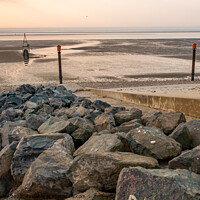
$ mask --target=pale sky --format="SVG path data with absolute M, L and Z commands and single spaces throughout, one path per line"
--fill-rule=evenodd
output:
M 200 0 L 0 0 L 0 28 L 49 27 L 200 27 Z

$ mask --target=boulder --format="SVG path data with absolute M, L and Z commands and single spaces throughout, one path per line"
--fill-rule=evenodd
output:
M 77 107 L 75 111 L 70 117 L 83 117 L 91 113 L 90 112 L 90 111 L 82 106 L 78 106 L 80 107 Z
M 94 108 L 98 110 L 100 110 L 104 112 L 106 108 L 112 107 L 111 106 L 111 105 L 107 103 L 100 100 L 95 100 L 93 103 Z
M 14 122 L 6 121 L 0 131 L 2 139 L 2 147 L 4 147 L 9 144 L 9 140 L 8 137 L 9 133 L 11 133 L 16 126 L 20 126 L 25 127 L 26 125 L 26 121 L 22 120 L 21 120 Z
M 77 156 L 81 154 L 94 153 L 110 152 L 121 151 L 123 152 L 124 150 L 124 146 L 120 139 L 118 139 L 118 136 L 114 134 L 111 134 L 103 132 L 104 133 L 96 134 L 92 134 L 94 135 L 80 147 L 75 151 L 74 156 Z
M 34 130 L 38 130 L 39 127 L 47 120 L 46 117 L 40 116 L 42 115 L 31 114 L 27 116 L 26 117 L 27 127 Z
M 110 132 L 113 133 L 119 132 L 123 132 L 127 133 L 131 130 L 139 127 L 142 126 L 141 121 L 140 119 L 135 119 L 133 120 L 132 120 L 128 122 L 126 122 L 122 124 L 119 126 L 113 128 Z
M 95 188 L 99 190 L 109 191 L 115 189 L 116 187 L 118 176 L 120 172 L 124 167 L 139 166 L 149 168 L 153 168 L 158 166 L 158 162 L 154 158 L 137 155 L 132 153 L 118 152 L 107 152 L 103 153 L 83 154 L 78 156 L 74 159 L 72 164 L 69 170 L 69 175 L 70 179 L 73 184 L 73 188 L 74 194 L 77 194 L 85 191 L 91 188 Z
M 0 177 L 4 177 L 9 173 L 10 169 L 13 156 L 14 153 L 16 149 L 18 142 L 14 142 L 11 144 L 6 146 L 1 150 L 0 155 Z
M 186 123 L 185 122 L 185 127 L 186 125 L 190 133 L 192 140 L 191 146 L 192 148 L 197 146 L 200 145 L 200 120 L 192 120 L 190 121 Z
M 90 120 L 94 125 L 94 122 L 97 116 L 101 115 L 102 113 L 102 111 L 96 110 L 94 110 L 94 111 L 84 117 L 84 118 Z
M 77 117 L 69 119 L 69 123 L 70 121 L 76 128 L 76 129 L 72 134 L 72 136 L 77 147 L 78 147 L 85 143 L 91 136 L 94 130 L 94 125 L 88 120 L 83 118 Z
M 68 120 L 68 114 L 64 111 L 66 111 L 66 108 L 61 108 L 63 109 L 59 109 L 55 110 L 54 115 L 59 118 L 66 121 Z
M 22 105 L 23 101 L 21 97 L 17 96 L 11 96 L 7 97 L 7 98 L 5 102 L 6 103 L 10 105 L 11 106 L 17 107 L 18 108 Z
M 176 112 L 162 113 L 155 111 L 157 112 L 152 112 L 147 114 L 147 117 L 143 117 L 143 121 L 146 126 L 154 127 L 153 126 L 160 128 L 161 129 L 162 129 L 165 134 L 168 135 L 173 132 L 174 129 L 181 123 L 186 121 L 184 114 L 180 112 Z M 151 115 L 152 113 L 152 117 Z
M 67 172 L 72 162 L 73 157 L 68 154 L 68 151 L 65 146 L 63 146 L 66 142 L 66 140 L 63 144 L 63 140 L 61 139 L 56 142 L 52 147 L 40 154 L 36 160 L 32 163 L 24 178 L 21 186 L 17 190 L 17 194 L 23 197 L 39 198 L 43 197 L 43 199 L 52 197 L 58 199 L 63 199 L 72 196 L 72 185 L 68 177 Z
M 92 188 L 93 189 L 90 189 L 83 193 L 79 194 L 76 195 L 70 198 L 64 199 L 67 200 L 115 200 L 115 194 L 112 193 L 108 193 L 102 192 Z
M 200 197 L 200 186 L 199 179 L 200 181 L 200 176 L 187 170 L 182 170 L 160 169 L 145 169 L 141 167 L 135 167 L 133 168 L 125 168 L 121 171 L 117 185 L 116 196 L 115 200 L 134 200 L 138 199 L 155 200 L 190 200 L 198 200 Z
M 102 113 L 102 114 L 96 117 L 94 121 L 95 126 L 95 130 L 98 132 L 102 131 L 103 130 L 111 130 L 114 125 L 115 127 L 115 120 L 112 114 L 110 113 Z
M 189 151 L 183 153 L 179 156 L 175 158 L 170 161 L 169 162 L 169 168 L 174 169 L 187 169 L 194 172 L 198 174 L 200 174 L 200 145 L 195 148 Z
M 182 145 L 182 150 L 185 150 L 190 148 L 191 146 L 192 139 L 189 131 L 187 127 L 184 123 L 179 124 L 178 127 L 168 136 L 170 137 L 177 141 L 178 142 Z
M 161 114 L 162 116 L 162 112 L 158 110 L 154 110 L 156 111 L 150 111 L 145 113 L 142 117 L 142 123 L 146 126 L 152 126 L 152 124 L 156 124 L 157 120 L 157 119 Z
M 36 92 L 36 88 L 35 87 L 28 84 L 24 84 L 22 85 L 16 89 L 17 92 L 24 93 L 29 93 L 34 94 Z
M 104 112 L 107 113 L 112 113 L 113 115 L 119 112 L 124 111 L 127 109 L 124 107 L 108 107 L 106 108 L 105 108 Z
M 20 141 L 15 152 L 12 160 L 11 171 L 12 175 L 14 179 L 17 183 L 21 183 L 25 174 L 29 168 L 32 162 L 44 151 L 53 146 L 53 145 L 57 140 L 65 137 L 65 135 L 63 134 L 43 134 L 39 135 L 40 134 L 31 136 L 25 137 L 23 137 Z
M 12 108 L 5 109 L 7 110 L 2 111 L 1 116 L 2 119 L 8 121 L 14 121 L 18 120 L 22 117 L 23 113 L 23 111 L 19 109 L 15 109 L 11 107 Z
M 75 129 L 75 127 L 71 122 L 60 119 L 56 117 L 51 117 L 41 125 L 38 129 L 39 132 L 42 133 L 69 133 L 69 134 L 73 132 Z
M 116 125 L 120 125 L 124 123 L 124 122 L 128 122 L 135 119 L 140 119 L 142 115 L 142 111 L 136 108 L 133 108 L 129 111 L 122 111 L 115 114 L 114 116 L 116 124 Z
M 147 156 L 151 156 L 157 159 L 166 159 L 174 157 L 180 154 L 181 152 L 181 145 L 172 138 L 166 136 L 161 129 L 154 127 L 140 127 L 130 131 L 127 135 L 126 138 L 130 146 L 133 151 L 134 152 L 138 154 Z
M 10 144 L 14 141 L 20 141 L 22 137 L 24 137 L 38 134 L 38 132 L 33 130 L 29 128 L 18 126 L 14 128 L 13 131 L 8 134 L 8 139 Z
M 9 192 L 11 188 L 10 184 L 9 184 L 7 180 L 6 182 L 6 180 L 1 178 L 0 181 L 0 198 L 5 197 Z
M 38 105 L 35 103 L 30 101 L 26 101 L 24 105 L 25 109 L 30 109 L 37 110 L 38 109 Z
M 45 116 L 49 114 L 53 113 L 54 109 L 54 108 L 47 104 L 42 103 L 39 108 L 39 109 L 36 114 L 39 115 L 44 115 Z

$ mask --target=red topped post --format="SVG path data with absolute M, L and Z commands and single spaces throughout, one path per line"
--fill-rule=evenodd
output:
M 193 45 L 193 53 L 192 66 L 191 80 L 192 81 L 194 81 L 195 69 L 195 62 L 196 54 L 196 50 L 197 46 L 195 42 Z
M 61 85 L 62 83 L 62 72 L 61 59 L 61 47 L 59 44 L 57 47 L 58 54 L 58 58 L 59 70 L 59 81 Z

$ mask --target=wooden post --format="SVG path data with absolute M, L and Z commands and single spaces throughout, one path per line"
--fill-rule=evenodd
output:
M 61 47 L 59 44 L 57 47 L 58 54 L 58 58 L 59 70 L 59 81 L 61 85 L 62 83 L 62 72 L 61 59 Z
M 192 66 L 191 80 L 192 81 L 194 81 L 195 69 L 195 65 L 196 51 L 196 46 L 197 46 L 195 42 L 193 45 L 193 53 Z

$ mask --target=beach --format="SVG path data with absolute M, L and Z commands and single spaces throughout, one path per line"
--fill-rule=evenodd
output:
M 117 39 L 75 40 L 29 40 L 31 46 L 29 63 L 26 67 L 23 62 L 22 51 L 22 41 L 18 40 L 0 40 L 0 66 L 1 70 L 0 79 L 0 84 L 1 88 L 11 88 L 25 83 L 36 84 L 58 84 L 58 66 L 56 45 L 60 44 L 62 47 L 62 59 L 63 83 L 72 82 L 77 83 L 84 87 L 107 88 L 133 87 L 159 85 L 184 84 L 194 83 L 190 81 L 191 71 L 192 43 L 198 39 Z M 197 50 L 195 84 L 200 83 L 200 68 L 198 68 L 200 57 Z

